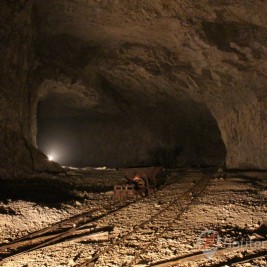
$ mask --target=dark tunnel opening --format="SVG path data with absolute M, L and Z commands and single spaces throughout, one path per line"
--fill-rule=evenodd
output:
M 50 93 L 39 101 L 37 115 L 37 144 L 40 149 L 53 160 L 64 166 L 83 167 L 100 167 L 104 166 L 113 168 L 135 166 L 160 165 L 171 168 L 176 167 L 198 167 L 221 166 L 225 165 L 226 151 L 217 123 L 206 106 L 199 104 L 186 97 L 177 102 L 164 99 L 152 108 L 140 104 L 137 109 L 132 105 L 128 112 L 115 112 L 111 113 L 95 108 L 80 108 L 78 100 L 70 93 L 63 93 L 55 92 Z

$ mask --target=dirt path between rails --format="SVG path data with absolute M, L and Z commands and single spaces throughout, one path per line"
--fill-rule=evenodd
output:
M 225 179 L 211 179 L 205 194 L 199 196 L 197 201 L 177 220 L 173 220 L 166 232 L 144 252 L 140 255 L 139 266 L 149 266 L 149 264 L 159 262 L 199 251 L 198 238 L 203 231 L 208 230 L 218 231 L 222 239 L 227 237 L 233 243 L 254 240 L 253 232 L 262 222 L 267 220 L 267 173 L 246 174 L 242 173 L 229 173 Z M 49 190 L 49 185 L 54 181 L 56 185 L 53 194 L 59 194 L 49 202 L 50 194 L 47 194 L 46 201 L 28 198 L 21 193 L 17 198 L 15 194 L 7 198 L 2 197 L 0 204 L 0 243 L 7 243 L 12 239 L 17 238 L 84 211 L 104 206 L 114 200 L 111 192 L 112 184 L 117 183 L 121 178 L 115 171 L 97 173 L 95 180 L 92 174 L 86 178 L 86 174 L 69 177 L 57 177 L 40 180 L 41 189 L 35 190 Z M 136 225 L 145 220 L 161 209 L 175 196 L 189 188 L 204 174 L 200 172 L 190 172 L 184 177 L 178 171 L 172 170 L 168 175 L 168 179 L 176 179 L 175 185 L 146 200 L 138 202 L 115 214 L 107 217 L 100 222 L 99 226 L 113 225 L 114 229 L 109 236 L 110 241 L 103 240 L 98 242 L 67 242 L 26 254 L 20 257 L 16 257 L 5 263 L 3 267 L 38 267 L 42 266 L 61 267 L 74 266 L 85 261 L 101 248 L 103 249 L 122 236 Z M 104 254 L 95 265 L 100 267 L 120 266 L 133 258 L 135 246 L 152 229 L 152 225 L 139 234 L 135 234 L 131 239 L 128 246 L 124 246 L 115 254 Z M 205 258 L 195 262 L 184 262 L 176 266 L 212 266 L 230 259 L 241 258 L 250 253 L 256 252 L 242 249 L 227 254 L 209 261 Z M 236 266 L 267 266 L 266 255 Z M 165 217 L 166 221 L 174 215 L 176 209 L 172 209 Z M 25 181 L 28 187 L 25 194 L 30 192 L 32 183 Z M 38 182 L 32 185 L 32 189 L 38 188 Z M 62 185 L 66 186 L 67 190 L 63 190 Z M 161 224 L 160 218 L 157 224 Z

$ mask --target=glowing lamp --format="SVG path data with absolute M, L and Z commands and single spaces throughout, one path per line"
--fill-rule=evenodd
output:
M 49 155 L 47 156 L 49 161 L 53 161 L 54 159 L 55 158 L 51 155 Z

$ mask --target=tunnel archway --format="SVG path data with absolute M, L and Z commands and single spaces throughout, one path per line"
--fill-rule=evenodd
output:
M 221 166 L 225 165 L 226 151 L 217 123 L 206 106 L 195 102 L 184 94 L 177 99 L 163 98 L 152 105 L 145 96 L 135 96 L 130 98 L 109 84 L 104 83 L 105 88 L 102 93 L 106 96 L 95 97 L 96 103 L 85 99 L 85 95 L 74 89 L 64 90 L 57 86 L 45 91 L 39 99 L 37 113 L 37 142 L 39 149 L 62 165 L 81 167 L 90 166 L 124 167 L 128 166 L 161 164 L 167 167 L 194 167 Z M 109 103 L 104 99 L 109 99 Z

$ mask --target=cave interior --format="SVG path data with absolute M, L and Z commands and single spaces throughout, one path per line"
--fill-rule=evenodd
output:
M 199 1 L 145 0 L 1 0 L 0 9 L 0 265 L 5 267 L 80 266 L 116 267 L 121 266 L 239 266 L 267 266 L 266 246 L 267 234 L 267 45 L 267 1 L 203 0 Z M 228 245 L 249 242 L 260 242 L 261 246 L 248 251 L 243 245 L 228 249 Z M 216 246 L 209 247 L 212 256 L 206 254 L 202 242 L 211 237 Z

